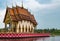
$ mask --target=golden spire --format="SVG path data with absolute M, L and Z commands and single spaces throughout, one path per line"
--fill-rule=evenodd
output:
M 17 3 L 15 2 L 16 7 L 17 7 Z
M 23 0 L 22 1 L 22 9 L 23 7 Z
M 12 7 L 15 7 L 13 5 L 13 1 L 12 3 Z

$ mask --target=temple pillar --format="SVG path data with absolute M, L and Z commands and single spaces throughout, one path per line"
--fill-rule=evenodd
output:
M 5 22 L 5 32 L 7 29 L 7 24 Z
M 16 32 L 19 33 L 19 22 L 16 29 Z
M 29 28 L 27 26 L 27 33 L 29 33 Z
M 21 26 L 21 32 L 22 34 L 22 29 L 23 29 Z
M 24 26 L 24 33 L 26 33 L 26 27 L 27 25 L 25 21 Z
M 30 32 L 32 28 L 30 24 Z
M 32 23 L 31 24 L 32 33 L 34 33 L 34 27 Z
M 13 22 L 12 24 L 12 33 L 13 31 Z
M 24 25 L 24 34 L 26 31 L 26 27 Z
M 21 34 L 23 31 L 22 24 L 21 26 L 20 24 L 21 30 Z
M 21 21 L 19 21 L 19 32 L 21 32 Z
M 34 27 L 33 26 L 32 30 L 33 28 L 32 33 L 34 33 Z
M 7 28 L 7 24 L 5 24 L 5 30 Z
M 19 24 L 19 34 L 21 32 L 21 28 Z
M 29 33 L 29 25 L 27 23 L 27 33 Z

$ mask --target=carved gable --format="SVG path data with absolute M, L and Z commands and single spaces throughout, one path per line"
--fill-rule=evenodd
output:
M 7 13 L 5 17 L 5 23 L 10 23 L 10 16 L 8 12 Z

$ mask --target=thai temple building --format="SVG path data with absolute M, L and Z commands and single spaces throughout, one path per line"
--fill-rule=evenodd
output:
M 8 6 L 6 8 L 5 16 L 3 21 L 5 25 L 5 28 L 0 31 L 0 41 L 37 41 L 37 38 L 39 38 L 40 37 L 41 38 L 41 37 L 49 37 L 50 35 L 49 33 L 37 33 L 33 31 L 36 29 L 37 23 L 33 14 L 31 14 L 31 12 L 28 9 L 24 8 L 24 7 L 22 3 L 22 6 L 21 7 L 16 5 L 15 7 L 13 6 L 12 7 L 9 7 Z M 23 2 L 22 2 L 23 3 Z M 36 37 L 36 38 L 35 37 Z
M 14 33 L 34 33 L 34 29 L 36 28 L 37 24 L 36 19 L 35 21 L 34 15 L 31 14 L 28 10 L 29 9 L 27 9 L 22 6 L 23 7 L 18 6 L 14 7 L 12 5 L 12 8 L 8 7 L 6 9 L 5 18 L 4 16 L 4 21 L 3 21 L 5 25 L 5 31 L 11 33 L 9 32 Z

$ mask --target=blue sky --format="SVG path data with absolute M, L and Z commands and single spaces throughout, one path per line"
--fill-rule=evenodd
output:
M 26 8 L 34 15 L 37 22 L 38 23 L 37 28 L 40 29 L 45 29 L 48 28 L 46 29 L 50 28 L 48 29 L 55 28 L 60 29 L 60 0 L 23 0 L 24 8 Z M 22 0 L 0 0 L 0 28 L 4 28 L 4 24 L 3 21 L 6 9 L 7 4 L 9 6 L 7 7 L 11 7 L 13 6 L 11 5 L 16 6 L 16 4 L 19 6 L 21 6 L 22 2 Z

